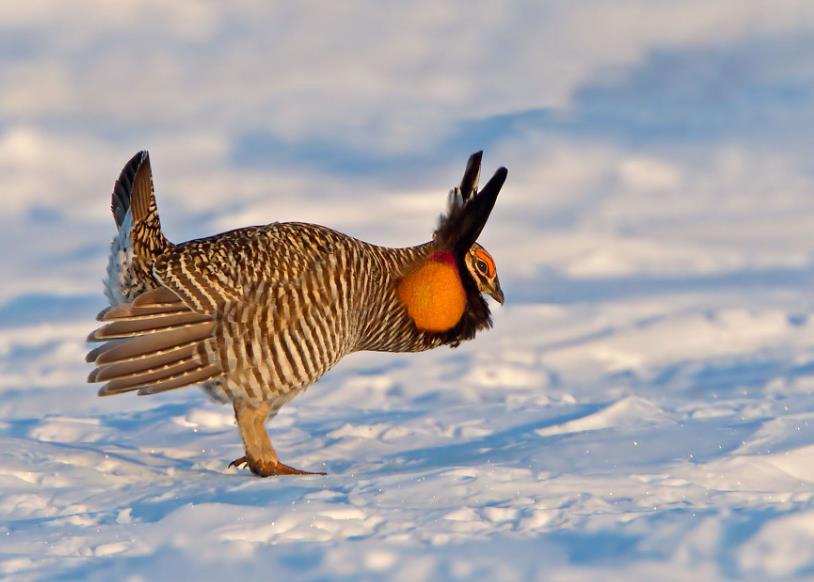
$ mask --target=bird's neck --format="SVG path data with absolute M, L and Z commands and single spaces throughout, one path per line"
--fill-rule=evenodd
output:
M 368 292 L 360 294 L 369 298 L 359 309 L 359 330 L 354 350 L 366 350 L 396 352 L 410 352 L 427 350 L 441 345 L 458 341 L 457 325 L 466 308 L 466 296 L 458 273 L 454 255 L 437 252 L 436 244 L 426 243 L 415 247 L 401 248 L 376 247 L 364 255 L 373 260 L 368 281 Z

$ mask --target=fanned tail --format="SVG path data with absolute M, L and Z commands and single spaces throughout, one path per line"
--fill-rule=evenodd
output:
M 100 397 L 138 390 L 141 395 L 162 392 L 208 381 L 223 375 L 214 348 L 215 322 L 211 316 L 194 312 L 167 288 L 160 287 L 141 294 L 133 302 L 111 307 L 100 313 L 98 319 L 107 323 L 89 335 L 88 341 L 103 341 L 107 342 L 88 353 L 87 360 L 97 365 L 88 378 L 89 382 L 107 382 L 99 391 Z
M 156 205 L 149 154 L 142 150 L 127 162 L 115 184 L 111 198 L 111 209 L 119 232 L 113 240 L 104 291 L 112 305 L 130 301 L 138 294 L 157 285 L 152 275 L 152 266 L 156 258 L 173 245 L 163 235 Z
M 160 221 L 157 211 L 149 153 L 145 150 L 139 152 L 129 160 L 122 170 L 114 186 L 111 203 L 111 207 L 117 227 L 121 227 L 124 222 L 127 212 L 131 212 L 133 225 L 142 225 L 152 231 L 152 235 L 156 240 L 165 238 L 161 232 Z

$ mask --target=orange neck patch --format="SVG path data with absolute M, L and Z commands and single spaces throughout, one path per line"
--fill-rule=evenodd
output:
M 397 295 L 405 306 L 410 317 L 419 329 L 431 332 L 444 332 L 454 327 L 460 320 L 465 310 L 466 296 L 452 253 L 434 253 L 429 260 L 405 276 L 397 285 Z

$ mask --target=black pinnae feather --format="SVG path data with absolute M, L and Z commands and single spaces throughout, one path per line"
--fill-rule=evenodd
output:
M 477 192 L 483 151 L 482 150 L 472 154 L 469 158 L 467 162 L 466 168 L 459 187 L 463 203 L 469 200 L 471 196 Z
M 483 189 L 477 192 L 482 154 L 481 150 L 470 156 L 459 188 L 454 188 L 450 193 L 447 215 L 443 215 L 434 236 L 434 241 L 438 248 L 451 250 L 456 258 L 467 298 L 465 311 L 457 325 L 450 330 L 441 334 L 443 343 L 455 347 L 462 342 L 473 338 L 477 332 L 492 327 L 491 313 L 487 303 L 482 296 L 475 281 L 465 266 L 464 256 L 477 239 L 486 223 L 507 176 L 506 168 L 499 168 Z
M 434 235 L 434 240 L 439 248 L 451 249 L 460 260 L 478 238 L 494 206 L 497 197 L 506 179 L 508 171 L 505 167 L 500 167 L 482 190 L 467 200 L 463 200 L 463 192 L 458 196 L 453 192 L 447 214 L 441 217 L 439 226 Z

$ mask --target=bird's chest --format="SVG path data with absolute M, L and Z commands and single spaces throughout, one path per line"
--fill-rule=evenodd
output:
M 237 346 L 232 350 L 227 349 L 227 356 L 231 351 L 228 378 L 229 383 L 236 386 L 252 400 L 267 400 L 302 390 L 314 383 L 350 351 L 346 322 L 334 313 L 329 305 L 309 304 L 306 309 L 294 302 L 283 301 L 255 308 L 255 312 L 239 314 L 238 319 L 243 322 L 234 329 L 241 335 L 236 338 L 224 338 Z

